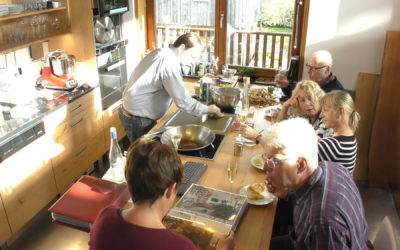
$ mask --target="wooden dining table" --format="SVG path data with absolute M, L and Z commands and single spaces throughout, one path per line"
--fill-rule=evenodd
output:
M 228 131 L 225 139 L 219 151 L 213 160 L 196 158 L 180 155 L 182 162 L 191 161 L 200 162 L 208 164 L 208 168 L 198 182 L 198 184 L 219 189 L 236 193 L 239 193 L 240 189 L 246 185 L 258 182 L 263 182 L 266 176 L 265 172 L 252 166 L 251 161 L 252 157 L 263 153 L 263 148 L 258 144 L 254 146 L 243 146 L 243 151 L 241 156 L 234 156 L 234 141 L 239 132 L 237 131 Z M 246 212 L 242 218 L 235 234 L 235 249 L 269 249 L 270 242 L 277 203 L 277 197 L 271 203 L 263 205 L 253 205 L 249 204 Z M 253 115 L 249 115 L 247 119 L 247 123 L 253 123 L 256 130 L 260 131 L 270 126 L 270 122 L 265 117 L 265 107 L 255 106 Z M 178 109 L 173 103 L 166 114 L 159 120 L 154 128 L 149 133 L 159 130 L 171 117 Z M 237 175 L 232 184 L 229 181 L 227 171 L 227 164 L 234 161 L 238 161 L 238 170 Z M 185 86 L 190 94 L 194 93 L 194 82 L 185 82 Z

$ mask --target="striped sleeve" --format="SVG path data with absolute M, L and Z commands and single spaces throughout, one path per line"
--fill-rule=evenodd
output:
M 319 161 L 329 161 L 338 163 L 345 167 L 349 172 L 352 175 L 354 171 L 355 167 L 357 151 L 357 142 L 355 136 L 347 136 L 349 137 L 341 136 L 336 137 L 324 138 L 319 140 L 318 147 Z

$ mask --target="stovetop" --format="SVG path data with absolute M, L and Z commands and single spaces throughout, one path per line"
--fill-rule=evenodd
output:
M 210 160 L 214 160 L 215 157 L 223 143 L 225 136 L 225 135 L 216 134 L 215 137 L 214 141 L 208 146 L 207 147 L 200 150 L 186 151 L 179 151 L 178 149 L 178 154 L 179 154 L 192 157 L 206 159 Z M 160 142 L 160 137 L 154 137 L 153 140 Z

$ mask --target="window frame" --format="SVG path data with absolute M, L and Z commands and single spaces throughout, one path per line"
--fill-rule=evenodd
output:
M 294 0 L 295 6 L 293 28 L 291 44 L 291 56 L 299 56 L 300 60 L 300 69 L 302 69 L 304 64 L 304 58 L 306 38 L 310 0 Z M 215 20 L 215 55 L 220 58 L 219 65 L 220 69 L 225 62 L 226 56 L 226 46 L 227 8 L 228 0 L 216 0 L 215 4 L 216 9 Z M 154 10 L 155 0 L 138 0 L 144 2 L 146 6 L 146 50 L 153 50 L 155 42 L 155 15 Z M 255 68 L 255 76 L 272 77 L 276 74 L 276 69 Z M 298 78 L 302 79 L 302 70 L 299 70 L 299 74 Z M 220 22 L 220 18 L 223 18 L 223 23 L 222 27 L 219 27 Z M 229 66 L 233 68 L 239 68 L 242 66 Z

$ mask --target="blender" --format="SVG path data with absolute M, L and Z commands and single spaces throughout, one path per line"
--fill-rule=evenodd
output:
M 64 90 L 70 90 L 76 87 L 78 83 L 76 79 L 74 79 L 75 67 L 75 56 L 68 54 L 63 50 L 56 50 L 48 53 L 42 72 L 41 78 L 41 82 L 42 86 L 49 89 Z

